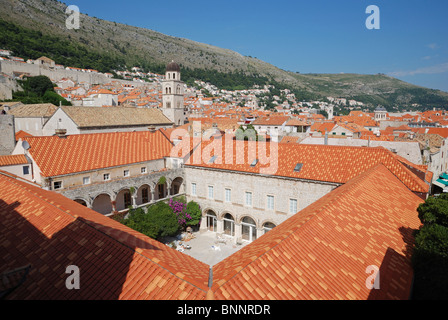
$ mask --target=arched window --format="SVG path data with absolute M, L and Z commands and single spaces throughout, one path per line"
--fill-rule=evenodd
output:
M 177 74 L 173 73 L 173 79 L 176 79 L 176 75 Z
M 253 219 L 249 217 L 245 217 L 242 221 L 241 226 L 242 224 L 242 239 L 251 242 L 257 239 L 256 225 L 254 220 Z
M 217 217 L 215 213 L 213 211 L 209 210 L 206 215 L 207 221 L 207 227 L 209 231 L 217 232 Z
M 224 223 L 224 234 L 232 236 L 235 236 L 235 222 L 233 216 L 229 214 L 226 214 L 223 219 Z
M 270 222 L 268 222 L 264 224 L 263 227 L 264 233 L 266 233 L 275 228 L 276 226 L 276 225 Z
M 149 192 L 148 188 L 143 188 L 142 191 L 142 203 L 148 203 L 149 201 Z

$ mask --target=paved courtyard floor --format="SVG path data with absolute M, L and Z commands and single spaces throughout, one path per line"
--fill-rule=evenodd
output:
M 180 241 L 185 245 L 191 246 L 191 250 L 184 250 L 183 253 L 191 256 L 194 258 L 211 266 L 213 266 L 230 256 L 248 244 L 244 243 L 241 245 L 235 245 L 233 238 L 223 238 L 227 240 L 226 243 L 221 243 L 217 241 L 217 234 L 213 232 L 208 231 L 204 233 L 196 232 L 195 234 L 194 232 L 195 238 L 189 241 Z

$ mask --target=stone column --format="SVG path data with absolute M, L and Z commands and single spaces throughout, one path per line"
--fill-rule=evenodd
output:
M 150 203 L 155 203 L 155 192 L 156 192 L 154 188 L 152 188 L 151 191 L 151 199 Z
M 202 216 L 200 227 L 200 233 L 203 233 L 207 231 L 208 230 L 207 227 L 207 218 L 206 216 Z
M 132 206 L 134 209 L 137 208 L 137 195 L 134 193 L 135 194 L 131 195 Z
M 235 235 L 234 239 L 235 245 L 238 241 L 242 241 L 242 225 L 240 224 L 236 224 L 235 222 Z
M 91 209 L 93 209 L 93 203 L 94 199 L 89 195 L 89 197 L 87 199 L 87 203 L 86 203 L 88 208 Z
M 257 227 L 257 233 L 256 231 L 257 239 L 264 235 L 264 229 L 258 229 Z
M 217 230 L 216 230 L 218 234 L 223 234 L 224 230 L 224 224 L 222 220 L 217 220 Z
M 168 185 L 168 183 L 166 184 L 167 188 L 167 196 L 165 197 L 170 197 L 171 195 L 171 185 Z
M 116 213 L 117 211 L 116 204 L 117 194 L 115 193 L 113 193 L 111 200 L 112 209 L 112 213 Z

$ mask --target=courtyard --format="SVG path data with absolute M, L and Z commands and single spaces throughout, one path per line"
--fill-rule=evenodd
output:
M 205 232 L 193 232 L 194 238 L 188 241 L 178 240 L 175 242 L 178 244 L 183 243 L 183 250 L 179 244 L 178 247 L 180 251 L 208 265 L 213 266 L 235 253 L 249 243 L 243 241 L 242 244 L 235 244 L 235 240 L 233 238 L 224 236 L 219 237 L 217 233 L 209 231 Z M 185 249 L 186 245 L 192 248 L 190 249 Z

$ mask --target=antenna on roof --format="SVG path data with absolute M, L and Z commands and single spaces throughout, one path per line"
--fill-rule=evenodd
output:
M 29 150 L 30 148 L 30 146 L 28 142 L 27 141 L 23 141 L 22 143 L 22 147 L 26 150 Z

